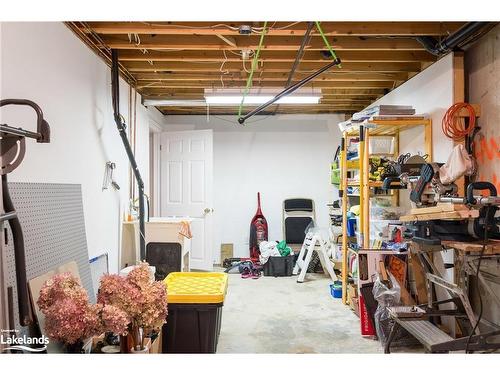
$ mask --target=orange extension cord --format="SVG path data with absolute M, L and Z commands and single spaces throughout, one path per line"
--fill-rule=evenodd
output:
M 460 141 L 473 132 L 475 127 L 476 117 L 475 110 L 470 104 L 466 103 L 456 103 L 449 108 L 445 114 L 442 121 L 442 130 L 445 135 L 449 138 L 455 141 Z M 469 117 L 468 126 L 465 125 L 465 120 L 459 116 L 459 112 L 464 108 L 468 109 Z

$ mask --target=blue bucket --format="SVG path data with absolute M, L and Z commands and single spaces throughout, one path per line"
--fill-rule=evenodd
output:
M 330 284 L 330 289 L 332 297 L 337 298 L 342 298 L 342 282 L 340 281 L 336 281 L 332 284 Z

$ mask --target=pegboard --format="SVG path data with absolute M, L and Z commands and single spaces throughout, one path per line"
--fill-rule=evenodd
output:
M 95 303 L 95 295 L 93 289 L 89 261 L 84 219 L 81 186 L 74 184 L 26 183 L 15 183 L 9 183 L 10 195 L 22 226 L 25 245 L 27 280 L 31 280 L 52 270 L 63 264 L 73 261 L 77 263 L 81 280 L 83 285 L 87 291 L 91 301 Z M 4 225 L 8 230 L 8 242 L 4 249 L 6 253 L 7 286 L 14 286 L 14 315 L 16 328 L 20 329 L 18 312 L 14 254 L 12 235 L 9 224 Z

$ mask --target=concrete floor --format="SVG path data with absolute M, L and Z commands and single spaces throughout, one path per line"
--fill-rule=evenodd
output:
M 239 274 L 230 274 L 228 291 L 222 313 L 222 326 L 217 351 L 219 353 L 382 353 L 383 349 L 378 341 L 364 338 L 360 335 L 360 325 L 358 317 L 338 299 L 331 298 L 329 287 L 331 280 L 322 274 L 308 274 L 304 283 L 300 284 L 296 282 L 296 277 L 262 277 L 258 279 L 242 279 Z

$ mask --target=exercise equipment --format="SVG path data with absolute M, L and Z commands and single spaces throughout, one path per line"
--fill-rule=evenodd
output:
M 3 222 L 7 221 L 11 228 L 14 246 L 17 291 L 19 312 L 19 321 L 22 326 L 27 326 L 33 323 L 33 315 L 30 307 L 27 278 L 26 273 L 26 262 L 23 231 L 9 192 L 7 174 L 11 172 L 19 166 L 24 158 L 26 149 L 25 142 L 26 138 L 34 139 L 39 143 L 50 143 L 50 126 L 44 118 L 42 110 L 35 102 L 24 99 L 5 99 L 0 101 L 0 107 L 10 105 L 31 107 L 36 112 L 37 118 L 37 128 L 36 132 L 10 126 L 6 124 L 0 124 L 0 146 L 2 185 L 2 205 L 5 212 L 0 212 L 0 223 L 3 227 Z

